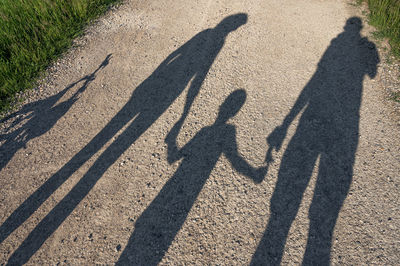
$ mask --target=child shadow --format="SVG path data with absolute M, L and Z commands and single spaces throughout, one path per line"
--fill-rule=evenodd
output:
M 173 176 L 168 181 L 157 196 L 137 220 L 134 231 L 117 264 L 122 265 L 155 265 L 159 263 L 184 222 L 193 204 L 208 178 L 220 156 L 224 154 L 238 172 L 251 178 L 258 183 L 262 181 L 267 168 L 263 167 L 256 169 L 249 165 L 237 152 L 236 131 L 235 126 L 226 123 L 240 110 L 247 96 L 244 90 L 237 90 L 228 96 L 220 108 L 218 116 L 214 124 L 200 130 L 183 148 L 179 149 L 176 144 L 176 139 L 182 124 L 178 122 L 172 129 L 165 140 L 168 145 L 168 162 L 172 163 L 182 158 L 182 162 Z

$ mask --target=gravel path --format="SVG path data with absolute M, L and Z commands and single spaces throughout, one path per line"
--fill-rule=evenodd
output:
M 312 265 L 341 264 L 351 265 L 370 264 L 396 265 L 400 260 L 400 123 L 393 107 L 385 102 L 380 55 L 374 43 L 366 37 L 370 29 L 362 23 L 355 9 L 344 0 L 232 1 L 128 0 L 121 6 L 111 10 L 94 24 L 67 54 L 50 68 L 42 83 L 16 112 L 2 120 L 0 155 L 0 264 L 59 265 L 117 264 L 125 265 L 184 264 L 253 265 L 298 264 Z

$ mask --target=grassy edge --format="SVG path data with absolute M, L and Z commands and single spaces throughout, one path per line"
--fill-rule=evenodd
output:
M 356 7 L 363 7 L 359 8 L 363 16 L 366 20 L 369 25 L 373 26 L 375 30 L 368 33 L 379 45 L 380 49 L 382 53 L 381 55 L 384 63 L 382 66 L 384 75 L 393 76 L 389 78 L 393 83 L 387 88 L 385 80 L 384 83 L 385 92 L 387 97 L 386 99 L 395 103 L 397 107 L 400 102 L 400 86 L 399 88 L 400 80 L 400 16 L 398 17 L 397 23 L 399 24 L 397 41 L 395 41 L 395 45 L 397 45 L 397 49 L 393 49 L 393 40 L 389 34 L 383 29 L 384 25 L 380 24 L 373 20 L 373 14 L 371 14 L 371 9 L 368 2 L 376 2 L 376 0 L 352 0 L 349 4 Z M 392 0 L 383 0 L 384 5 Z M 397 4 L 400 11 L 400 0 L 398 0 Z M 387 71 L 388 71 L 393 73 L 389 75 Z M 400 15 L 399 11 L 398 14 Z
M 367 16 L 368 16 L 368 23 L 376 28 L 378 30 L 372 34 L 378 40 L 387 39 L 389 43 L 390 47 L 390 53 L 396 57 L 394 58 L 400 59 L 400 1 L 396 0 L 356 0 L 357 5 L 361 5 L 363 2 L 367 3 L 369 12 Z
M 83 21 L 79 21 L 73 28 L 70 28 L 71 31 L 68 34 L 68 38 L 65 38 L 64 42 L 62 46 L 58 51 L 54 53 L 49 56 L 48 60 L 37 66 L 37 70 L 29 77 L 16 84 L 20 86 L 18 90 L 16 90 L 10 95 L 4 99 L 0 99 L 0 118 L 8 113 L 26 99 L 25 92 L 31 90 L 38 85 L 38 82 L 44 78 L 47 69 L 52 65 L 68 51 L 73 45 L 73 41 L 80 36 L 84 35 L 85 31 L 89 25 L 96 21 L 99 17 L 103 15 L 112 8 L 118 6 L 123 3 L 123 0 L 109 0 L 110 3 L 106 4 L 107 5 L 98 6 L 96 12 L 90 14 L 89 16 L 85 17 Z M 0 18 L 0 19 L 4 18 L 4 16 Z M 0 12 L 0 16 L 2 15 Z

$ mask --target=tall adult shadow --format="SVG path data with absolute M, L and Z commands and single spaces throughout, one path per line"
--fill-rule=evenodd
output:
M 19 149 L 26 147 L 27 142 L 42 135 L 52 128 L 56 123 L 71 107 L 75 103 L 79 96 L 95 78 L 97 72 L 108 64 L 111 56 L 110 53 L 94 72 L 69 85 L 64 89 L 58 93 L 45 99 L 39 100 L 25 105 L 18 111 L 0 120 L 0 123 L 3 123 L 10 119 L 17 117 L 5 131 L 10 133 L 0 134 L 0 140 L 4 140 L 4 142 L 0 147 L 0 171 L 5 167 Z M 82 86 L 67 100 L 57 104 L 64 94 L 81 82 L 83 82 Z M 13 128 L 18 128 L 14 130 Z
M 300 94 L 292 109 L 285 118 L 281 126 L 276 128 L 267 138 L 269 145 L 279 150 L 290 125 L 298 114 L 304 109 L 295 133 L 285 150 L 278 174 L 278 180 L 270 204 L 271 213 L 266 230 L 250 264 L 257 265 L 275 265 L 280 264 L 288 232 L 297 213 L 305 190 L 308 185 L 315 163 L 319 157 L 319 169 L 314 193 L 309 211 L 309 230 L 306 249 L 303 260 L 303 265 L 329 265 L 332 236 L 338 215 L 352 181 L 353 167 L 358 141 L 360 113 L 364 75 L 372 77 L 376 75 L 379 58 L 374 44 L 359 35 L 362 27 L 361 19 L 352 16 L 347 22 L 342 33 L 333 40 L 320 61 L 316 72 Z
M 135 229 L 117 264 L 118 265 L 156 265 L 160 262 L 171 243 L 184 222 L 193 204 L 208 178 L 211 172 L 222 153 L 224 153 L 235 169 L 239 172 L 260 183 L 266 170 L 266 166 L 256 169 L 251 166 L 237 153 L 236 128 L 226 122 L 237 113 L 245 102 L 246 94 L 244 90 L 237 90 L 230 95 L 221 106 L 215 123 L 202 129 L 181 149 L 177 149 L 176 139 L 180 129 L 180 124 L 176 124 L 166 138 L 168 146 L 168 162 L 172 163 L 182 158 L 182 162 L 173 176 L 169 179 L 160 192 L 138 219 L 135 225 Z
M 188 112 L 212 64 L 223 45 L 228 34 L 247 22 L 247 14 L 241 13 L 224 18 L 215 28 L 205 30 L 199 33 L 167 57 L 149 77 L 134 90 L 130 99 L 125 105 L 97 135 L 66 164 L 25 201 L 10 217 L 2 226 L 7 233 L 21 224 L 60 186 L 81 166 L 123 127 L 129 123 L 127 127 L 116 139 L 98 158 L 86 173 L 72 189 L 35 228 L 11 256 L 8 262 L 19 263 L 25 263 L 41 246 L 44 242 L 59 226 L 89 192 L 103 174 L 119 157 L 129 147 L 154 123 L 182 92 L 190 81 L 186 103 L 184 109 Z

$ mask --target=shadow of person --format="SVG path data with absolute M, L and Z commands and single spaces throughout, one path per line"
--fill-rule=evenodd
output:
M 183 91 L 190 81 L 185 108 L 188 111 L 200 89 L 201 85 L 217 55 L 223 46 L 227 35 L 247 22 L 247 14 L 239 13 L 225 18 L 214 28 L 205 30 L 199 33 L 167 57 L 151 75 L 134 90 L 130 99 L 125 105 L 95 137 L 66 164 L 36 191 L 18 208 L 2 226 L 2 230 L 8 232 L 20 225 L 61 185 L 124 126 L 130 123 L 127 127 L 98 158 L 86 173 L 72 189 L 35 228 L 11 256 L 8 262 L 19 263 L 24 263 L 40 248 L 43 243 L 59 226 L 89 192 L 103 174 L 119 157 L 127 149 L 153 124 Z
M 135 229 L 117 264 L 118 265 L 156 265 L 160 262 L 171 243 L 184 222 L 193 204 L 222 153 L 224 153 L 235 169 L 239 172 L 251 178 L 257 182 L 261 182 L 266 167 L 256 169 L 252 167 L 238 154 L 236 140 L 236 131 L 234 126 L 226 122 L 237 113 L 245 102 L 246 94 L 244 90 L 237 90 L 228 96 L 220 108 L 218 116 L 214 124 L 200 130 L 183 148 L 177 149 L 176 140 L 180 127 L 174 127 L 165 140 L 168 145 L 168 162 L 172 163 L 182 158 L 182 162 L 173 176 L 169 179 L 160 192 L 138 219 L 135 225 Z
M 303 265 L 329 265 L 332 235 L 340 209 L 347 195 L 352 179 L 355 154 L 358 143 L 360 108 L 362 93 L 362 83 L 365 74 L 372 78 L 376 75 L 379 58 L 374 44 L 367 39 L 360 36 L 362 25 L 360 18 L 354 17 L 348 20 L 344 28 L 344 32 L 340 34 L 333 40 L 320 61 L 316 72 L 303 90 L 289 113 L 284 120 L 281 126 L 276 128 L 267 138 L 268 144 L 279 150 L 288 128 L 298 114 L 304 109 L 295 133 L 286 149 L 280 166 L 277 183 L 269 205 L 271 213 L 266 230 L 254 255 L 251 264 L 256 265 L 275 265 L 280 264 L 288 232 L 299 208 L 303 194 L 309 182 L 315 163 L 319 157 L 319 163 L 318 174 L 314 193 L 309 211 L 309 230 L 306 249 L 303 261 Z
M 95 77 L 96 73 L 107 65 L 111 56 L 111 54 L 106 57 L 106 58 L 94 72 L 71 84 L 58 93 L 45 99 L 39 100 L 25 105 L 18 111 L 0 120 L 1 124 L 12 118 L 17 117 L 6 130 L 11 132 L 0 135 L 0 141 L 4 140 L 4 143 L 0 147 L 0 171 L 4 168 L 18 150 L 22 148 L 25 148 L 28 141 L 42 135 L 52 128 L 61 117 L 68 111 L 78 98 L 79 94 L 81 94 Z M 76 85 L 84 81 L 82 85 L 69 99 L 57 104 L 56 104 L 62 97 L 68 91 Z M 14 130 L 13 128 L 18 128 Z

